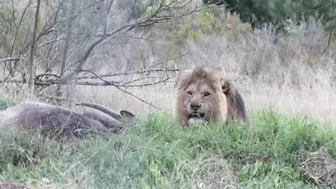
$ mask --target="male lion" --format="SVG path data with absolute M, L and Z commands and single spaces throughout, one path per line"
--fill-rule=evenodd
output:
M 225 72 L 219 68 L 207 67 L 198 67 L 196 68 L 183 71 L 178 78 L 175 87 L 175 98 L 173 116 L 177 124 L 184 126 L 188 126 L 192 124 L 201 124 L 211 122 L 222 125 L 227 124 L 228 120 L 238 120 L 242 123 L 246 122 L 246 114 L 244 101 L 240 94 L 234 87 L 232 83 L 228 80 Z

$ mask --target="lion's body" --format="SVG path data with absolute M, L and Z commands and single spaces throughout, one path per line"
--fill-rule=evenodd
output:
M 228 99 L 228 118 L 232 119 L 233 120 L 238 120 L 242 123 L 248 122 L 247 121 L 246 112 L 245 108 L 245 104 L 243 99 L 239 92 L 235 91 L 235 93 L 230 95 L 231 94 L 226 95 Z
M 173 116 L 177 123 L 183 126 L 187 126 L 192 124 L 196 124 L 209 122 L 213 122 L 216 124 L 223 125 L 227 123 L 229 119 L 238 120 L 242 122 L 246 122 L 246 115 L 244 102 L 241 96 L 234 88 L 227 78 L 226 73 L 220 69 L 208 67 L 199 67 L 192 70 L 184 70 L 179 77 L 176 83 L 175 90 L 175 96 Z

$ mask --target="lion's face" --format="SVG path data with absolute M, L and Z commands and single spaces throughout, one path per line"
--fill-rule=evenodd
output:
M 199 124 L 206 123 L 210 121 L 218 122 L 223 123 L 226 121 L 227 109 L 227 103 L 225 94 L 223 93 L 222 84 L 224 77 L 220 71 L 208 68 L 197 68 L 192 71 L 188 70 L 182 74 L 177 83 L 176 90 L 175 118 L 178 123 L 184 125 Z
M 203 81 L 202 83 L 193 83 L 185 89 L 184 100 L 185 110 L 187 111 L 188 115 L 189 123 L 195 123 L 208 122 L 213 115 L 214 106 L 216 106 L 216 103 L 220 102 L 220 95 L 213 90 L 207 83 Z

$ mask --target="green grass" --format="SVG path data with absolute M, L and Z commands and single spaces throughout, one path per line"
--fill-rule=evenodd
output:
M 8 106 L 12 106 L 16 104 L 18 103 L 13 99 L 14 100 L 5 100 L 1 98 L 0 99 L 0 111 L 8 107 Z
M 162 112 L 140 119 L 138 125 L 129 127 L 124 134 L 106 134 L 68 142 L 62 142 L 44 139 L 38 133 L 29 131 L 13 133 L 1 133 L 0 148 L 0 181 L 16 181 L 25 184 L 27 188 L 189 188 L 311 188 L 325 187 L 334 183 L 334 177 L 322 178 L 315 185 L 311 178 L 322 168 L 316 163 L 310 164 L 306 163 L 314 157 L 310 152 L 315 152 L 323 148 L 334 159 L 336 155 L 336 151 L 334 139 L 336 133 L 333 129 L 306 118 L 293 117 L 282 115 L 276 112 L 263 110 L 255 110 L 250 115 L 254 123 L 253 129 L 233 123 L 224 129 L 220 129 L 213 126 L 195 126 L 184 129 L 172 124 L 170 113 Z M 329 167 L 334 166 L 333 162 L 329 160 Z M 308 170 L 315 170 L 310 174 L 305 174 Z M 42 178 L 46 178 L 50 181 L 45 183 Z M 302 171 L 304 164 L 306 171 Z

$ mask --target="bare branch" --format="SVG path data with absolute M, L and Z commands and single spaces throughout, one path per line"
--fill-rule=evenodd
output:
M 153 104 L 146 101 L 142 99 L 131 93 L 130 92 L 123 89 L 117 86 L 114 86 L 121 91 L 130 95 L 144 103 L 145 103 L 155 108 L 160 110 L 161 108 L 158 107 L 154 105 Z
M 0 62 L 7 62 L 14 61 L 18 61 L 21 59 L 19 58 L 3 58 L 5 59 L 0 59 Z
M 166 82 L 167 81 L 170 79 L 168 75 L 168 73 L 164 79 L 155 82 L 140 84 L 130 85 L 129 83 L 137 82 L 135 81 L 138 80 L 139 82 L 139 79 L 134 80 L 130 82 L 125 82 L 127 83 L 119 84 L 122 82 L 108 81 L 106 80 L 101 77 L 97 74 L 89 70 L 84 70 L 82 71 L 88 72 L 92 74 L 98 79 L 102 81 L 104 83 L 90 82 L 85 82 L 85 85 L 89 85 L 93 84 L 98 85 L 108 86 L 110 85 L 116 87 L 123 87 L 127 88 L 136 87 L 142 87 L 155 85 Z M 74 82 L 77 84 L 81 83 L 83 82 Z M 142 79 L 144 78 L 139 78 Z
M 93 49 L 103 41 L 107 38 L 104 37 L 101 37 L 101 38 L 92 43 L 90 46 L 86 51 L 83 56 L 79 61 L 79 63 L 76 69 L 71 73 L 63 78 L 64 81 L 65 79 L 65 81 L 72 78 L 75 74 L 76 75 L 81 72 L 83 66 L 85 62 L 86 61 L 93 50 Z
M 182 57 L 188 54 L 190 51 L 186 51 L 188 52 L 184 53 L 181 55 L 175 57 L 169 58 L 163 61 L 158 62 L 151 65 L 150 65 L 148 69 L 151 69 L 156 66 L 161 65 L 170 61 L 172 61 Z M 175 69 L 174 71 L 176 71 Z
M 36 82 L 40 80 L 41 80 L 41 78 L 46 76 L 50 76 L 58 78 L 59 78 L 61 77 L 55 74 L 47 73 L 42 73 L 44 74 L 40 74 L 36 76 L 35 75 L 34 81 Z
M 123 76 L 132 75 L 148 73 L 155 72 L 176 72 L 180 70 L 178 69 L 148 69 L 150 70 L 145 70 L 137 71 L 127 72 L 111 74 L 107 74 L 99 75 L 99 78 L 112 77 L 119 76 Z M 98 77 L 96 76 L 83 76 L 79 77 L 73 78 L 73 80 L 90 79 L 98 79 Z
M 124 84 L 120 86 L 127 88 L 143 87 L 147 86 L 151 86 L 166 82 L 167 81 L 171 78 L 167 77 L 163 79 L 155 82 L 150 83 L 138 84 L 134 85 L 130 85 Z
M 19 28 L 21 27 L 23 20 L 24 16 L 25 16 L 27 11 L 31 4 L 32 3 L 28 3 L 24 10 L 23 9 L 23 14 L 22 12 L 19 22 L 17 27 L 16 25 L 16 30 L 13 38 L 12 45 L 10 53 L 10 56 L 14 55 L 13 54 L 15 44 L 14 46 L 15 42 L 16 43 L 18 32 L 19 34 Z
M 111 85 L 115 85 L 118 84 L 112 81 L 109 81 L 105 80 L 97 74 L 92 71 L 88 70 L 81 70 L 84 72 L 88 72 L 92 74 L 98 79 L 104 82 L 104 84 Z
M 146 100 L 142 99 L 139 97 L 126 90 L 122 89 L 121 86 L 119 86 L 116 84 L 112 82 L 107 81 L 100 77 L 98 75 L 91 71 L 88 71 L 93 74 L 97 77 L 104 82 L 104 85 L 110 85 L 127 94 L 128 94 L 144 103 L 145 103 L 157 109 L 161 109 L 160 108 L 156 106 L 151 103 L 147 102 Z M 84 70 L 87 71 L 89 70 Z
M 149 79 L 157 79 L 162 77 L 142 77 L 140 78 L 131 80 L 123 83 L 123 86 L 126 86 L 132 83 L 134 83 L 142 81 Z
M 77 68 L 69 74 L 62 79 L 67 80 L 68 80 L 72 78 L 76 75 L 81 71 L 83 66 L 90 55 L 94 48 L 105 40 L 109 38 L 113 38 L 123 33 L 125 33 L 135 28 L 147 26 L 152 25 L 156 23 L 173 19 L 177 19 L 193 13 L 201 10 L 205 7 L 201 8 L 197 7 L 197 8 L 174 15 L 159 16 L 158 14 L 165 9 L 163 0 L 161 0 L 160 4 L 158 6 L 154 11 L 147 15 L 142 18 L 136 20 L 129 24 L 124 25 L 113 31 L 108 33 L 107 32 L 106 28 L 108 23 L 106 22 L 104 26 L 104 31 L 100 38 L 93 42 L 83 54 L 83 55 L 78 62 Z M 179 7 L 173 7 L 176 8 L 182 8 L 186 6 L 190 1 L 188 2 L 183 4 Z
M 66 1 L 58 1 L 48 14 L 45 19 L 40 20 L 41 26 L 37 27 L 30 23 L 30 20 L 23 19 L 26 10 L 20 15 L 21 17 L 17 30 L 11 30 L 14 35 L 8 36 L 14 38 L 9 41 L 17 44 L 22 42 L 22 47 L 16 52 L 16 46 L 12 45 L 12 54 L 7 54 L 5 59 L 0 59 L 0 63 L 4 62 L 6 67 L 8 61 L 10 66 L 17 63 L 27 57 L 29 57 L 29 67 L 25 67 L 23 71 L 18 72 L 19 68 L 14 67 L 17 71 L 9 77 L 0 81 L 0 83 L 17 83 L 24 84 L 32 82 L 33 84 L 45 89 L 49 86 L 58 85 L 79 85 L 102 86 L 112 86 L 123 92 L 124 92 L 153 107 L 159 108 L 127 91 L 127 88 L 151 86 L 156 84 L 169 82 L 172 77 L 170 77 L 180 69 L 159 69 L 160 67 L 186 55 L 188 52 L 182 54 L 165 60 L 160 59 L 150 62 L 144 70 L 131 71 L 119 73 L 99 74 L 89 70 L 85 70 L 85 64 L 91 60 L 92 55 L 99 46 L 108 41 L 108 45 L 114 44 L 126 43 L 125 48 L 129 44 L 133 45 L 130 38 L 141 39 L 146 39 L 144 36 L 136 37 L 139 33 L 148 34 L 146 30 L 137 30 L 147 26 L 152 26 L 158 23 L 181 18 L 199 11 L 208 7 L 195 5 L 189 6 L 192 0 L 182 1 L 171 1 L 168 5 L 166 0 L 155 1 L 152 5 L 154 10 L 132 21 L 120 23 L 120 19 L 119 10 L 123 13 L 120 7 L 116 7 L 116 13 L 113 6 L 117 5 L 114 0 L 99 0 L 94 3 L 86 2 L 80 5 L 80 10 L 74 9 L 69 10 L 69 15 L 59 15 L 63 12 L 68 13 L 64 10 L 71 7 Z M 105 59 L 115 55 L 117 51 L 109 53 L 105 49 L 99 57 Z M 92 14 L 88 8 L 104 1 L 104 4 L 99 5 L 100 10 Z M 29 30 L 24 32 L 22 23 L 34 28 L 33 32 Z M 34 77 L 35 72 L 39 71 L 41 66 L 47 73 L 40 74 Z M 22 79 L 13 80 L 15 73 L 22 73 Z M 37 17 L 38 11 L 35 12 L 35 22 L 38 21 Z M 87 32 L 83 29 L 92 26 L 98 28 L 89 28 Z M 85 24 L 90 22 L 90 19 L 94 19 L 95 23 Z M 131 76 L 125 80 L 118 78 L 120 75 L 122 79 Z M 39 64 L 32 62 L 39 60 Z M 26 38 L 17 35 L 22 35 L 26 35 Z M 71 30 L 71 22 L 74 26 Z M 129 57 L 125 60 L 129 63 Z M 26 80 L 26 76 L 29 76 L 29 80 Z M 141 59 L 145 57 L 141 55 Z M 33 63 L 36 67 L 32 67 Z M 118 65 L 114 65 L 117 69 Z

